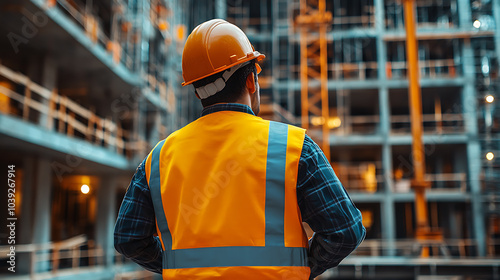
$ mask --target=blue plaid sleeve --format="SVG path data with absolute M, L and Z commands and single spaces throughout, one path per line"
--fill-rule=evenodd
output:
M 149 188 L 147 182 L 145 172 L 145 160 L 139 166 L 131 181 L 121 205 L 115 226 L 114 235 L 114 246 L 117 251 L 146 269 L 158 273 L 162 273 L 162 248 L 158 237 L 153 236 L 156 232 L 156 226 L 154 210 Z
M 319 147 L 310 137 L 306 135 L 299 164 L 297 188 L 298 202 L 303 221 L 308 223 L 315 233 L 310 241 L 309 256 L 309 265 L 311 269 L 311 277 L 315 277 L 329 268 L 335 267 L 357 247 L 365 237 L 366 231 L 362 224 L 362 218 L 361 214 L 349 197 L 325 156 Z

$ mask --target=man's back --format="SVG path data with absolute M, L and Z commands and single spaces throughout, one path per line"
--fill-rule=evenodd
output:
M 284 124 L 266 121 L 252 115 L 241 112 L 221 111 L 203 117 L 174 133 L 155 148 L 146 161 L 146 175 L 153 197 L 158 226 L 167 260 L 164 264 L 164 274 L 174 278 L 188 276 L 194 279 L 203 279 L 202 275 L 222 276 L 227 279 L 250 277 L 249 279 L 281 278 L 290 273 L 301 279 L 307 279 L 309 274 L 306 256 L 307 239 L 302 227 L 295 189 L 298 165 L 305 134 L 305 130 Z

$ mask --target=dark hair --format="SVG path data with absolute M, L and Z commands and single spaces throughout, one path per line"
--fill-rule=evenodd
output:
M 257 77 L 257 72 L 255 64 L 255 60 L 251 60 L 249 64 L 242 67 L 237 70 L 229 79 L 226 83 L 224 89 L 214 95 L 207 98 L 201 100 L 203 107 L 206 107 L 218 103 L 229 103 L 237 101 L 243 93 L 246 85 L 246 80 L 249 74 L 254 73 Z M 222 76 L 225 71 L 221 72 L 192 83 L 195 88 L 201 87 L 213 82 Z

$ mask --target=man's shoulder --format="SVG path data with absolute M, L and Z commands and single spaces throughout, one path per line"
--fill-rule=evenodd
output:
M 273 125 L 279 127 L 287 127 L 289 131 L 300 132 L 305 134 L 306 130 L 307 129 L 301 128 L 303 127 L 296 126 L 292 124 L 289 124 L 281 122 L 269 120 L 264 120 L 262 121 L 268 122 Z
M 307 153 L 315 152 L 322 149 L 320 149 L 320 148 L 309 135 L 305 134 L 303 146 L 303 151 Z

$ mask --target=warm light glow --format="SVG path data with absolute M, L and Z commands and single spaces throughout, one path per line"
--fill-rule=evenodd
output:
M 161 31 L 166 31 L 168 28 L 169 27 L 167 22 L 166 22 L 162 20 L 160 22 L 159 20 L 158 27 Z
M 90 190 L 89 186 L 85 184 L 84 183 L 81 187 L 81 192 L 84 194 L 88 194 Z
M 341 126 L 341 119 L 338 117 L 329 117 L 327 123 L 328 127 L 331 129 L 337 128 Z M 313 126 L 320 126 L 324 124 L 324 118 L 320 116 L 313 116 L 315 117 L 311 117 L 310 121 Z
M 486 102 L 491 103 L 494 101 L 494 96 L 490 95 L 489 95 L 485 97 L 486 101 Z
M 373 211 L 367 210 L 361 210 L 362 218 L 362 223 L 364 227 L 368 229 L 372 226 L 374 221 L 373 220 Z
M 486 155 L 486 159 L 489 161 L 493 160 L 494 158 L 494 154 L 492 152 L 488 152 Z
M 329 118 L 328 122 L 328 126 L 330 129 L 335 128 L 337 128 L 341 126 L 341 121 L 339 117 L 332 117 L 334 118 Z
M 474 27 L 476 28 L 480 28 L 481 26 L 481 22 L 479 20 L 475 20 L 473 24 Z
M 182 24 L 176 26 L 177 36 L 177 40 L 182 42 L 183 41 L 184 41 L 186 34 L 186 26 Z
M 318 126 L 323 124 L 324 123 L 324 119 L 323 117 L 313 116 L 315 117 L 311 117 L 310 121 L 313 126 Z

